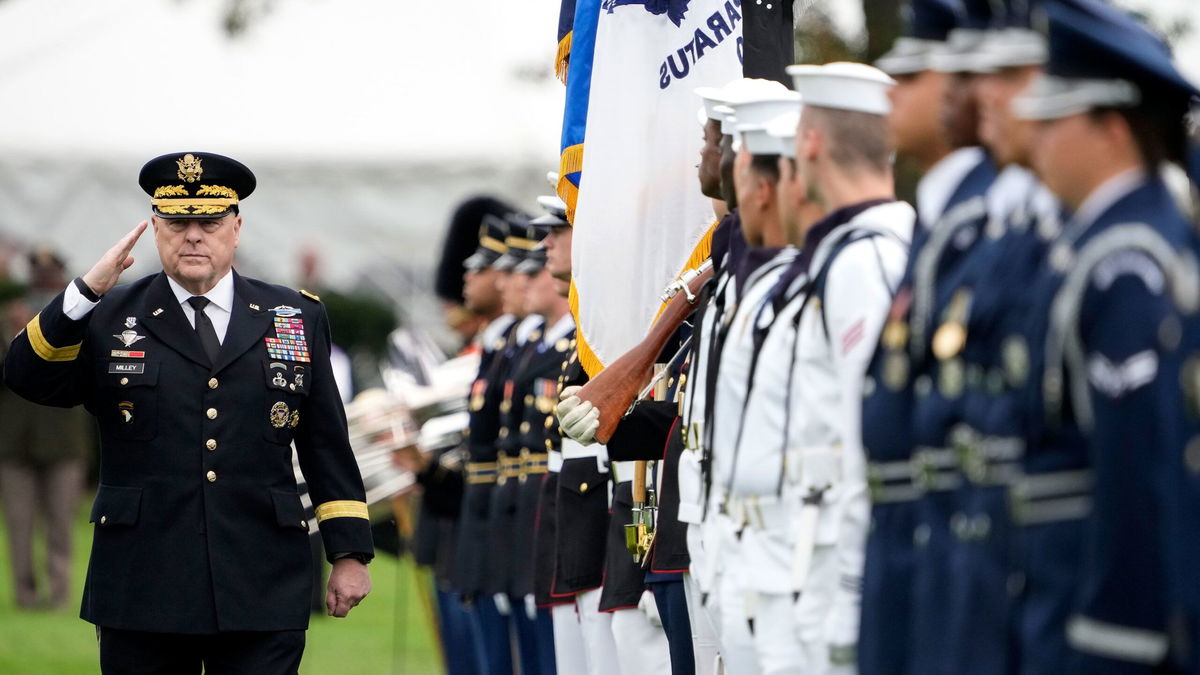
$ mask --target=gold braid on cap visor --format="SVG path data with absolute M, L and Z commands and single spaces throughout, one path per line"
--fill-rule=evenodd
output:
M 151 203 L 160 213 L 172 215 L 210 215 L 223 213 L 233 206 L 238 204 L 238 194 L 229 187 L 214 185 L 201 185 L 195 196 L 204 198 L 190 198 L 185 186 L 163 186 L 155 189 Z

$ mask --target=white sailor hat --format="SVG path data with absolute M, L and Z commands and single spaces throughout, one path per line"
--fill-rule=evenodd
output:
M 778 154 L 791 158 L 795 158 L 795 138 L 802 110 L 798 109 L 785 112 L 766 122 L 764 128 L 766 134 L 775 140 Z
M 892 108 L 886 92 L 896 84 L 894 80 L 877 68 L 865 64 L 845 62 L 835 62 L 823 65 L 792 65 L 787 68 L 788 74 L 792 76 L 795 90 L 800 94 L 805 106 L 811 106 L 861 112 L 886 116 Z
M 798 93 L 780 87 L 778 91 L 763 91 L 761 96 L 751 97 L 736 101 L 730 101 L 730 106 L 734 111 L 735 126 L 747 151 L 757 155 L 780 154 L 778 141 L 766 132 L 766 123 L 784 113 L 800 111 L 801 98 Z
M 700 87 L 694 92 L 704 100 L 706 118 L 722 121 L 722 134 L 731 135 L 735 132 L 732 103 L 764 98 L 789 91 L 786 86 L 776 81 L 757 78 L 738 78 L 721 87 Z

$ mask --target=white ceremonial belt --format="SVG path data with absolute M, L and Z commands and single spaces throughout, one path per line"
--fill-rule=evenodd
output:
M 791 518 L 795 515 L 794 504 L 790 501 L 776 495 L 750 495 L 737 497 L 728 497 L 725 502 L 725 511 L 738 529 L 745 526 L 761 531 L 785 531 Z
M 597 457 L 603 454 L 604 447 L 599 444 L 595 443 L 585 446 L 570 438 L 563 437 L 561 444 L 561 455 L 564 460 L 568 460 L 587 457 Z
M 978 433 L 972 427 L 962 426 L 951 432 L 953 444 L 958 453 L 963 474 L 974 484 L 995 486 L 1008 485 L 1020 479 L 1021 473 L 1021 463 L 1025 450 L 1024 440 L 1018 437 L 991 436 Z
M 635 473 L 636 462 L 632 461 L 615 461 L 610 463 L 610 469 L 618 483 L 623 482 L 632 481 Z
M 548 471 L 552 473 L 560 473 L 563 462 L 563 453 L 558 450 L 549 450 L 548 453 L 549 456 L 548 461 Z
M 1069 645 L 1079 651 L 1117 660 L 1156 666 L 1166 658 L 1170 646 L 1166 633 L 1104 622 L 1081 615 L 1075 615 L 1069 621 L 1067 627 L 1067 640 Z
M 959 461 L 955 449 L 951 448 L 921 446 L 917 448 L 911 459 L 912 480 L 916 489 L 925 492 L 943 492 L 955 490 L 962 484 Z
M 1010 488 L 1010 500 L 1013 519 L 1017 524 L 1026 526 L 1085 519 L 1090 514 L 1092 506 L 1091 490 L 1093 482 L 1091 469 L 1076 470 L 1026 475 L 1018 479 Z

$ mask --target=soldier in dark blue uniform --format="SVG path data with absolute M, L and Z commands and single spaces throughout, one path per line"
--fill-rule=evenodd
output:
M 1167 45 L 1127 15 L 1097 0 L 1058 0 L 1047 4 L 1050 53 L 1043 73 L 1014 105 L 1019 116 L 1037 121 L 1032 161 L 1045 185 L 1059 197 L 1071 214 L 1029 287 L 1034 301 L 1022 334 L 1033 358 L 1028 385 L 1023 473 L 1010 492 L 1018 545 L 1013 634 L 1018 670 L 1027 673 L 1161 672 L 1168 657 L 1169 568 L 1156 522 L 1165 502 L 1163 478 L 1180 469 L 1168 462 L 1179 443 L 1179 307 L 1195 308 L 1179 255 L 1190 246 L 1190 226 L 1158 173 L 1161 162 L 1182 159 L 1188 103 L 1200 92 L 1173 67 Z
M 366 595 L 371 584 L 365 566 L 373 554 L 363 486 L 348 440 L 346 422 L 329 361 L 329 325 L 324 309 L 316 296 L 242 277 L 231 269 L 242 221 L 237 205 L 255 188 L 255 176 L 235 159 L 193 151 L 161 156 L 144 165 L 138 182 L 152 198 L 154 235 L 164 271 L 118 287 L 117 280 L 133 261 L 127 256 L 148 224 L 141 223 L 37 315 L 14 341 L 5 362 L 5 379 L 11 390 L 38 403 L 68 407 L 82 403 L 98 420 L 102 444 L 99 488 L 90 518 L 96 527 L 81 616 L 98 626 L 101 668 L 104 672 L 197 673 L 296 673 L 303 649 L 312 578 L 308 519 L 297 490 L 290 446 L 294 443 L 332 567 L 327 602 L 330 613 L 343 616 Z
M 454 585 L 469 607 L 479 672 L 508 674 L 512 662 L 508 618 L 488 591 L 489 566 L 488 531 L 493 491 L 498 477 L 497 446 L 503 378 L 507 370 L 510 345 L 517 321 L 513 315 L 503 313 L 497 280 L 501 272 L 492 266 L 506 251 L 507 223 L 501 217 L 489 214 L 484 216 L 480 231 L 479 249 L 464 264 L 466 269 L 464 292 L 467 307 L 491 321 L 480 336 L 482 351 L 479 373 L 472 385 L 469 398 L 468 459 L 456 550 Z

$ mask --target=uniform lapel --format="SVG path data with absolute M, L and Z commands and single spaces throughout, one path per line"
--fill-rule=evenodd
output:
M 142 319 L 143 326 L 163 344 L 198 364 L 209 366 L 209 360 L 194 329 L 187 319 L 179 302 L 170 288 L 165 273 L 160 273 L 151 283 L 146 295 Z
M 253 288 L 234 271 L 234 300 L 229 325 L 213 370 L 214 374 L 226 367 L 249 349 L 258 343 L 271 327 L 273 315 L 265 309 L 265 305 Z

